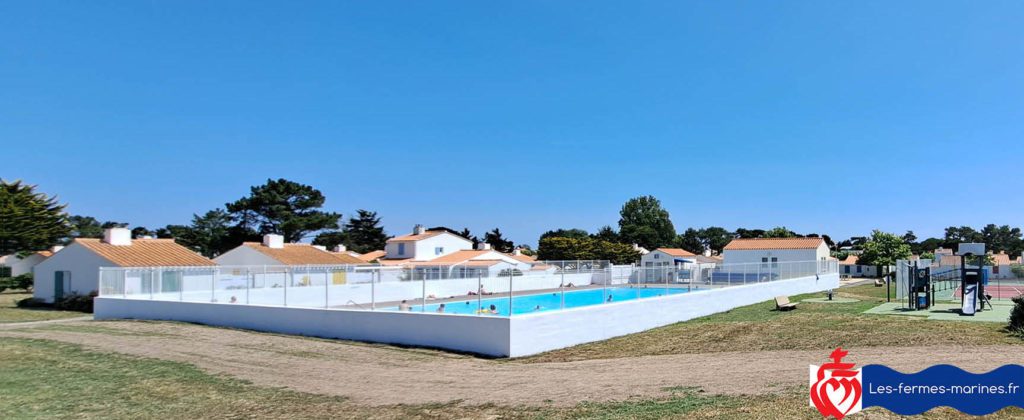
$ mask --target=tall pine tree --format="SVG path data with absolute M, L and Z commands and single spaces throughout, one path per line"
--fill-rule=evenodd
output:
M 19 252 L 29 252 L 45 249 L 58 243 L 71 232 L 64 205 L 59 204 L 55 198 L 35 191 L 36 186 L 24 184 L 20 181 L 9 182 L 0 180 L 0 256 Z

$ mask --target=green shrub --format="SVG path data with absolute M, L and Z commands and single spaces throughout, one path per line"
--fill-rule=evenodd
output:
M 37 298 L 26 298 L 16 302 L 16 306 L 19 308 L 48 308 L 53 306 L 52 304 L 48 303 L 41 299 Z
M 1010 314 L 1008 330 L 1012 333 L 1020 337 L 1024 338 L 1024 296 L 1018 296 L 1011 299 L 1013 300 L 1014 306 Z
M 97 294 L 96 292 L 92 292 L 87 295 L 82 295 L 75 293 L 69 294 L 58 300 L 54 303 L 54 308 L 62 310 L 76 311 L 80 312 L 91 313 L 93 312 L 93 301 Z
M 0 293 L 8 289 L 17 289 L 30 290 L 33 285 L 33 279 L 32 274 L 28 273 L 17 276 L 11 277 L 0 277 Z

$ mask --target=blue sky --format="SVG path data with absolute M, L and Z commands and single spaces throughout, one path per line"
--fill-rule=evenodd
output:
M 776 225 L 843 238 L 875 229 L 939 236 L 947 225 L 1024 224 L 1021 157 L 1024 150 L 1024 2 L 539 2 L 188 2 L 184 1 L 92 2 L 22 1 L 0 4 L 0 177 L 28 181 L 68 202 L 70 212 L 153 227 L 180 222 L 246 194 L 250 186 L 278 176 L 313 185 L 326 193 L 328 208 L 349 215 L 358 207 L 379 211 L 390 234 L 404 233 L 417 223 L 483 230 L 499 227 L 518 243 L 533 243 L 545 229 L 576 227 L 592 230 L 617 222 L 620 205 L 630 197 L 652 193 L 663 201 L 677 226 L 771 227 Z

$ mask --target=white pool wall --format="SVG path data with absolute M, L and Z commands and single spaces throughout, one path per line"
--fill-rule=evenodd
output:
M 749 305 L 772 299 L 777 296 L 789 296 L 839 288 L 839 274 L 823 274 L 823 275 L 697 291 L 688 293 L 652 298 L 516 316 L 512 318 L 509 355 L 513 357 L 525 356 L 644 331 L 650 329 L 730 310 L 737 307 Z
M 95 299 L 95 319 L 135 319 L 172 320 L 279 333 L 438 348 L 502 357 L 518 357 L 624 335 L 720 312 L 768 300 L 781 295 L 789 296 L 839 288 L 839 274 L 824 274 L 792 279 L 706 290 L 674 295 L 506 317 L 447 314 L 349 310 L 217 303 L 168 301 L 101 296 Z

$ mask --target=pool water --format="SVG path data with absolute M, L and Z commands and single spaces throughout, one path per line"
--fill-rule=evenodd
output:
M 615 287 L 613 288 L 564 291 L 564 308 L 570 308 L 594 305 L 676 294 L 687 293 L 687 288 L 637 288 Z M 479 300 L 471 299 L 463 301 L 446 302 L 444 313 L 465 314 L 476 314 L 506 316 L 509 314 L 509 299 L 507 295 L 502 297 L 482 296 Z M 522 314 L 562 309 L 563 294 L 558 292 L 537 294 L 513 296 L 512 303 L 513 314 Z M 416 304 L 412 305 L 412 312 L 437 312 L 440 304 L 431 304 L 423 305 Z M 492 304 L 496 307 L 496 314 L 480 310 L 488 310 Z M 398 306 L 384 309 L 387 310 L 398 310 Z

